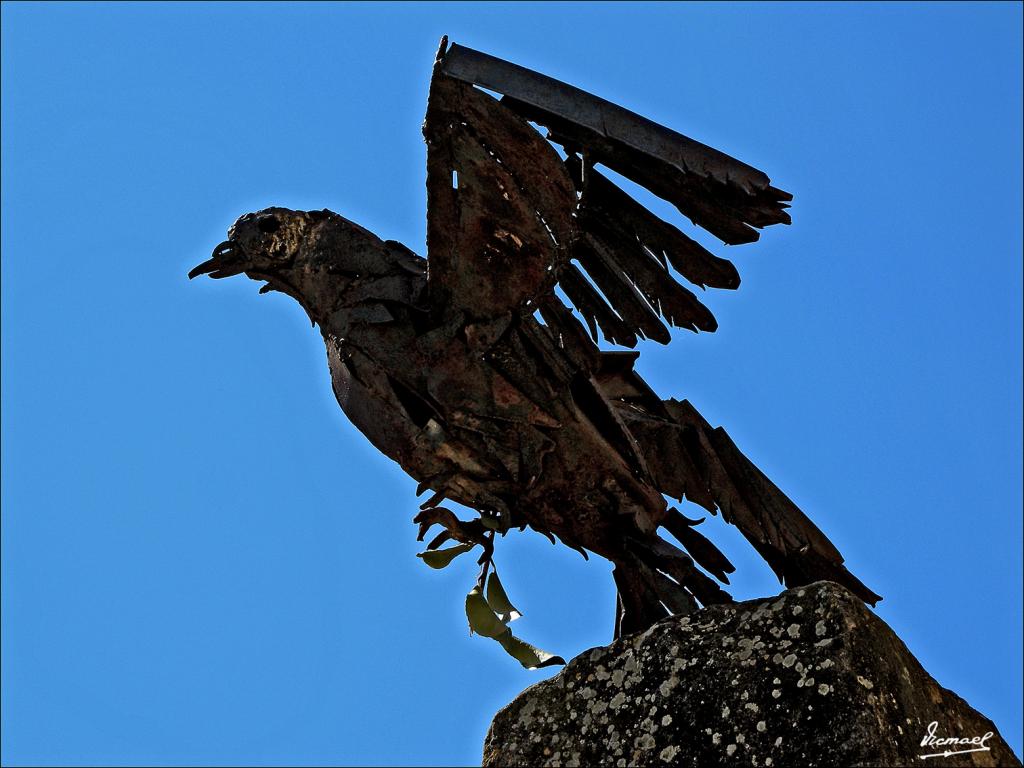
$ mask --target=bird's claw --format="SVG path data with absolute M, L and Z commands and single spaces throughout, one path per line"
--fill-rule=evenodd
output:
M 490 542 L 485 534 L 486 530 L 479 520 L 467 522 L 459 520 L 451 510 L 443 507 L 432 507 L 421 511 L 413 518 L 413 522 L 419 525 L 417 541 L 422 541 L 430 528 L 434 525 L 441 525 L 445 530 L 447 537 L 439 536 L 432 540 L 428 549 L 438 546 L 449 538 L 454 539 L 462 543 L 483 545 L 486 553 L 490 548 Z

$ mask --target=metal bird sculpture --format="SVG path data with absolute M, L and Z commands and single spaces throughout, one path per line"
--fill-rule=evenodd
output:
M 711 333 L 718 326 L 712 314 L 679 278 L 703 288 L 735 289 L 740 283 L 736 268 L 643 207 L 596 169 L 604 165 L 673 204 L 685 216 L 729 245 L 756 241 L 761 227 L 789 222 L 787 193 L 775 188 L 763 172 L 579 89 L 444 39 L 435 59 L 423 132 L 427 143 L 428 257 L 426 261 L 396 241 L 385 241 L 334 212 L 271 208 L 239 217 L 211 258 L 188 273 L 220 278 L 242 273 L 297 300 L 323 335 L 335 395 L 343 411 L 373 444 L 433 494 L 416 517 L 420 541 L 434 524 L 442 528 L 421 556 L 434 568 L 479 545 L 481 574 L 466 603 L 471 629 L 496 639 L 529 668 L 562 661 L 513 637 L 506 624 L 518 616 L 490 568 L 495 535 L 527 527 L 612 561 L 617 595 L 615 636 L 644 629 L 662 618 L 732 599 L 722 588 L 734 566 L 665 496 L 689 500 L 735 525 L 788 587 L 831 579 L 872 604 L 881 599 L 845 568 L 839 551 L 799 508 L 744 456 L 722 428 L 714 428 L 686 401 L 660 399 L 633 369 L 639 352 L 600 349 L 599 332 L 610 345 L 633 348 L 642 337 L 668 344 L 670 326 Z M 447 498 L 477 511 L 480 517 L 465 522 L 440 504 Z M 658 536 L 661 529 L 672 535 L 679 546 Z

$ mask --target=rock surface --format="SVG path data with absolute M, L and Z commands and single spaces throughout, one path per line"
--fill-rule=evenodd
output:
M 496 715 L 485 742 L 483 766 L 588 766 L 592 765 L 765 766 L 1021 766 L 992 723 L 954 693 L 938 685 L 891 630 L 858 599 L 837 584 L 819 582 L 772 598 L 709 607 L 689 616 L 666 619 L 645 632 L 578 655 L 558 676 L 530 687 Z M 956 744 L 936 741 L 951 738 L 976 741 Z

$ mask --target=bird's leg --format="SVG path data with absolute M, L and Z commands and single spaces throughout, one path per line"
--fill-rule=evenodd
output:
M 494 531 L 492 530 L 486 532 L 483 547 L 484 550 L 478 562 L 485 567 L 490 565 L 493 555 L 493 545 Z
M 476 584 L 479 589 L 483 591 L 488 571 L 492 567 L 493 551 L 493 544 L 494 530 L 487 532 L 484 547 L 484 551 L 478 561 L 481 567 L 481 569 L 478 575 Z

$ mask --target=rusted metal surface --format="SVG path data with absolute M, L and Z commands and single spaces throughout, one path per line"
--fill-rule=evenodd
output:
M 792 196 L 771 186 L 769 178 L 762 172 L 719 151 L 582 90 L 498 58 L 454 44 L 443 58 L 441 70 L 447 76 L 502 93 L 507 104 L 531 119 L 551 129 L 551 138 L 570 151 L 586 150 L 594 161 L 603 163 L 676 205 L 684 214 L 729 244 L 752 242 L 759 237 L 754 228 L 791 221 L 784 209 Z
M 842 583 L 871 604 L 880 598 L 845 569 L 840 553 L 816 526 L 737 449 L 723 429 L 711 427 L 687 401 L 661 400 L 633 369 L 637 354 L 601 350 L 598 339 L 633 348 L 642 337 L 668 344 L 670 326 L 711 332 L 718 326 L 709 309 L 682 282 L 730 290 L 740 283 L 735 267 L 646 209 L 593 167 L 603 162 L 673 202 L 727 243 L 756 240 L 756 227 L 789 221 L 782 201 L 790 199 L 756 169 L 582 91 L 492 57 L 443 42 L 434 69 L 424 129 L 427 146 L 428 260 L 329 211 L 304 212 L 273 208 L 239 218 L 211 259 L 190 272 L 219 278 L 242 273 L 298 300 L 324 337 L 335 396 L 346 414 L 377 448 L 433 493 L 417 517 L 421 540 L 435 524 L 443 530 L 427 546 L 432 551 L 448 540 L 483 545 L 485 570 L 498 535 L 527 526 L 578 550 L 612 560 L 619 596 L 616 633 L 640 630 L 667 613 L 732 599 L 715 582 L 727 583 L 733 564 L 694 527 L 700 522 L 667 505 L 662 494 L 694 503 L 734 524 L 789 587 L 825 578 Z M 440 504 L 447 498 L 478 511 L 479 519 L 462 522 Z M 544 123 L 569 154 L 565 161 L 525 117 Z M 674 535 L 682 549 L 658 537 L 660 528 Z M 497 100 L 473 84 L 505 94 Z
M 771 182 L 764 173 L 721 152 L 610 102 L 555 79 L 501 59 L 457 44 L 452 44 L 444 56 L 441 72 L 449 77 L 496 91 L 510 98 L 575 124 L 578 128 L 592 131 L 606 138 L 672 166 L 675 173 L 692 173 L 713 178 L 720 183 L 736 184 L 748 194 L 767 188 Z

